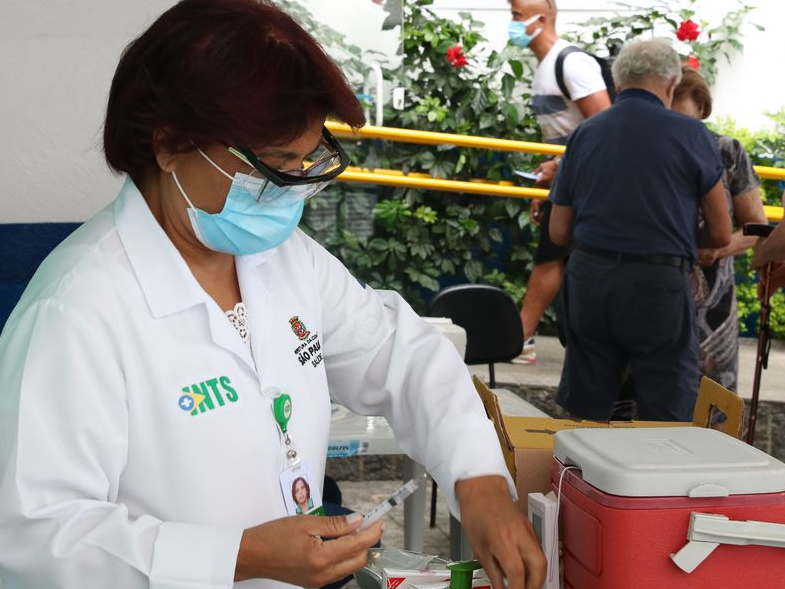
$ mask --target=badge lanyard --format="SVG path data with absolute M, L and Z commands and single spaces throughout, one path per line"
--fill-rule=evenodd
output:
M 314 478 L 309 464 L 305 461 L 301 461 L 288 428 L 293 410 L 293 404 L 289 394 L 275 390 L 271 392 L 273 415 L 283 441 L 285 454 L 288 464 L 280 474 L 281 491 L 289 514 L 294 515 L 306 513 L 314 515 L 324 515 L 324 509 L 321 499 L 320 485 Z M 307 505 L 303 507 L 296 504 L 294 495 L 296 486 L 307 490 Z
M 288 424 L 291 418 L 292 412 L 292 404 L 290 395 L 285 393 L 281 393 L 273 399 L 273 411 L 274 417 L 284 441 L 285 447 L 285 456 L 294 467 L 300 460 L 292 439 L 288 431 Z

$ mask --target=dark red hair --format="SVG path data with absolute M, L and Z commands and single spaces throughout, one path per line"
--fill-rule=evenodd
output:
M 155 147 L 176 153 L 217 142 L 258 147 L 287 143 L 302 134 L 316 117 L 330 116 L 357 128 L 364 123 L 363 110 L 342 73 L 320 46 L 298 23 L 269 0 L 183 0 L 163 14 L 139 37 L 125 48 L 112 81 L 104 129 L 104 150 L 108 164 L 113 170 L 128 173 L 136 182 L 155 162 Z M 153 134 L 160 130 L 158 135 L 154 146 Z

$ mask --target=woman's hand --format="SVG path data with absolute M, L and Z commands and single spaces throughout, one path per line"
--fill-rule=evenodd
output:
M 506 480 L 498 475 L 463 480 L 456 483 L 456 494 L 461 507 L 461 522 L 477 558 L 481 562 L 491 581 L 494 589 L 504 589 L 504 579 L 507 579 L 509 589 L 540 589 L 545 579 L 547 563 L 529 521 L 513 502 L 509 494 Z
M 708 267 L 713 265 L 716 260 L 720 258 L 720 250 L 716 248 L 699 248 L 697 251 L 698 256 L 697 259 L 699 266 L 704 267 Z
M 257 578 L 273 579 L 301 587 L 319 587 L 342 578 L 357 571 L 366 564 L 368 549 L 378 542 L 384 530 L 384 524 L 379 521 L 363 531 L 356 531 L 362 520 L 362 514 L 356 513 L 347 516 L 320 516 L 300 515 L 281 518 L 245 530 L 242 536 L 235 574 L 235 581 Z M 322 538 L 334 538 L 328 542 Z

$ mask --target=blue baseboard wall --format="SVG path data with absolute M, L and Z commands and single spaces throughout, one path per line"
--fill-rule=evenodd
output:
M 0 331 L 5 324 L 7 319 L 39 265 L 50 252 L 78 227 L 81 223 L 36 223 L 4 224 L 0 223 Z

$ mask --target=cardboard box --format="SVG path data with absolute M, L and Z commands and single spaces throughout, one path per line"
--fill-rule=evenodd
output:
M 523 510 L 527 510 L 527 495 L 533 492 L 548 493 L 551 489 L 551 461 L 553 454 L 554 434 L 560 430 L 582 428 L 647 428 L 692 426 L 692 423 L 635 421 L 621 422 L 597 422 L 585 420 L 578 421 L 552 418 L 518 417 L 502 414 L 498 398 L 484 383 L 475 376 L 473 380 L 488 415 L 493 421 L 508 468 L 515 483 L 519 497 L 518 504 Z

